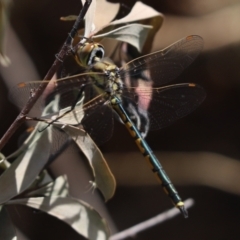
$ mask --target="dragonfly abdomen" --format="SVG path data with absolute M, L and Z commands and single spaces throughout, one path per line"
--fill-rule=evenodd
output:
M 165 192 L 171 199 L 174 205 L 175 206 L 179 209 L 185 218 L 188 217 L 188 213 L 184 207 L 184 203 L 183 203 L 174 186 L 167 175 L 162 166 L 156 157 L 153 153 L 151 149 L 141 135 L 141 134 L 135 126 L 128 115 L 127 114 L 121 103 L 120 99 L 115 96 L 111 99 L 111 103 L 113 108 L 117 113 L 123 122 L 133 138 L 134 138 L 137 145 L 143 155 L 146 159 L 148 163 L 149 163 L 152 170 L 155 174 L 160 182 Z
M 182 200 L 179 195 L 164 169 L 156 157 L 153 153 L 151 149 L 145 141 L 141 136 L 139 138 L 135 140 L 136 143 L 143 155 L 146 159 L 150 166 L 150 167 L 157 178 L 160 182 L 162 186 L 164 191 L 170 198 L 175 206 L 180 209 L 180 210 L 186 218 L 188 215 L 184 207 L 184 202 L 183 204 Z

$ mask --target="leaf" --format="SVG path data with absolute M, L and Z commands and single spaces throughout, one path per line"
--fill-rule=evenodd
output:
M 76 104 L 73 110 L 72 111 L 69 110 L 71 110 L 72 106 L 67 107 L 63 109 L 59 110 L 58 116 L 60 116 L 63 115 L 62 117 L 61 118 L 61 122 L 65 124 L 76 125 L 80 123 L 84 116 L 83 106 L 83 102 L 85 97 L 85 94 L 83 93 L 81 98 Z M 70 111 L 68 114 L 64 115 L 63 114 L 67 112 L 67 111 Z
M 95 25 L 96 29 L 99 29 L 108 24 L 112 21 L 119 11 L 120 5 L 119 3 L 112 3 L 105 0 L 97 0 L 97 11 L 95 11 L 93 24 Z M 63 21 L 74 21 L 77 19 L 77 15 L 68 15 L 70 16 L 61 17 L 60 19 Z M 108 12 L 107 14 L 102 14 L 105 13 L 105 12 L 107 8 Z M 85 1 L 82 0 L 82 5 Z
M 142 21 L 140 20 L 156 17 L 163 18 L 163 15 L 155 10 L 151 7 L 139 1 L 137 1 L 133 7 L 130 13 L 126 16 L 118 20 L 116 20 L 110 23 L 109 25 L 126 24 L 131 22 Z
M 51 127 L 40 133 L 36 131 L 31 135 L 31 140 L 28 146 L 26 146 L 26 151 L 20 154 L 19 156 L 12 164 L 0 177 L 0 193 L 1 191 L 0 199 L 0 203 L 4 203 L 10 199 L 16 196 L 28 188 L 32 184 L 36 177 L 43 168 L 47 162 L 49 157 L 51 142 L 50 138 L 51 132 Z
M 7 157 L 7 159 L 17 157 L 23 152 L 27 150 L 31 144 L 36 142 L 42 137 L 42 133 L 37 130 L 39 129 L 43 129 L 46 125 L 45 123 L 41 122 L 39 122 L 34 129 L 28 138 L 27 138 L 19 149 Z M 54 100 L 49 103 L 44 109 L 43 113 L 43 116 L 47 116 L 47 114 L 54 113 L 58 111 L 59 96 L 57 95 L 56 95 Z M 51 126 L 45 130 L 48 131 L 49 141 L 52 142 L 52 128 Z
M 94 21 L 96 9 L 96 0 L 92 0 L 91 4 L 86 14 L 85 19 L 85 23 L 84 36 L 87 37 L 89 36 L 91 32 L 95 29 Z M 85 2 L 86 2 L 86 0 L 82 0 L 82 4 L 83 6 Z
M 66 125 L 63 129 L 68 135 L 70 135 L 84 154 L 88 160 L 93 172 L 95 179 L 94 183 L 102 193 L 105 199 L 105 201 L 109 200 L 114 194 L 116 186 L 116 182 L 114 177 L 110 169 L 107 164 L 107 163 L 98 147 L 96 145 L 87 133 L 81 129 L 70 125 Z
M 99 26 L 97 27 L 95 32 L 90 36 L 98 35 L 96 34 L 101 35 L 112 31 L 115 29 L 119 28 L 120 26 L 125 25 L 131 23 L 136 23 L 144 25 L 151 25 L 152 29 L 147 32 L 147 36 L 145 36 L 145 41 L 139 38 L 139 40 L 142 43 L 137 45 L 143 45 L 142 50 L 141 52 L 145 54 L 150 52 L 152 45 L 154 37 L 157 32 L 160 28 L 163 22 L 163 15 L 152 8 L 138 1 L 139 2 L 136 2 L 131 11 L 128 15 L 123 18 L 119 19 L 107 24 L 103 27 L 104 25 Z M 97 11 L 98 13 L 98 9 L 97 7 Z
M 16 231 L 14 226 L 9 216 L 5 207 L 1 206 L 0 209 L 0 239 L 3 240 L 15 240 L 17 239 L 16 235 Z
M 31 197 L 42 196 L 49 197 L 56 196 L 67 197 L 69 194 L 69 187 L 67 179 L 68 178 L 64 175 L 65 176 L 59 176 L 56 180 L 49 183 L 48 184 L 33 191 L 31 191 L 26 195 L 23 196 L 27 197 Z
M 11 164 L 7 161 L 6 157 L 1 153 L 0 154 L 0 168 L 3 170 L 5 170 L 10 167 Z
M 152 8 L 138 1 L 133 7 L 130 13 L 125 17 L 121 19 L 110 22 L 116 16 L 119 9 L 119 5 L 106 2 L 105 0 L 97 0 L 97 10 L 95 14 L 95 22 L 92 23 L 94 17 L 86 19 L 86 23 L 84 36 L 90 38 L 95 38 L 96 41 L 99 42 L 105 37 L 112 38 L 129 43 L 136 47 L 140 51 L 144 53 L 149 53 L 151 49 L 153 40 L 156 33 L 159 29 L 162 24 L 163 20 L 163 15 L 156 11 Z M 82 39 L 83 31 L 79 29 L 78 34 L 74 39 L 73 44 L 74 45 L 78 44 L 80 40 L 83 43 L 87 39 Z M 116 46 L 116 42 L 115 45 L 112 41 L 106 44 L 106 51 L 108 54 L 110 56 Z M 135 23 L 139 25 L 135 25 L 136 29 L 126 26 L 130 23 Z M 96 31 L 90 30 L 89 31 L 89 27 L 91 24 L 96 26 Z M 104 14 L 106 9 L 108 9 L 108 14 Z M 71 20 L 72 16 L 64 18 L 66 19 L 70 18 Z M 150 30 L 147 26 L 153 27 Z M 91 13 L 89 12 L 87 15 Z
M 140 53 L 150 30 L 152 29 L 152 26 L 148 25 L 136 24 L 131 24 L 129 25 L 123 26 L 119 28 L 113 30 L 109 32 L 94 36 L 92 37 L 97 40 L 95 41 L 100 41 L 103 37 L 111 38 L 128 43 L 132 45 L 137 48 L 137 49 Z
M 39 176 L 38 175 L 35 181 L 31 186 L 31 188 L 34 187 L 41 187 L 46 185 L 47 184 L 48 184 L 53 181 L 53 180 L 46 170 L 45 170 L 41 172 Z
M 120 8 L 120 4 L 118 3 L 112 3 L 105 0 L 97 0 L 97 6 L 95 14 L 94 24 L 97 30 L 98 29 L 102 29 L 102 27 L 107 25 L 114 19 L 118 12 Z M 106 11 L 107 9 L 107 13 L 106 15 Z
M 95 240 L 104 240 L 108 239 L 109 235 L 109 230 L 107 225 L 104 219 L 90 206 L 82 201 L 69 197 L 37 197 L 39 198 L 34 198 L 18 199 L 12 200 L 7 204 L 19 204 L 31 207 L 37 209 L 41 210 L 63 221 L 72 227 L 76 231 L 80 234 L 88 239 Z
M 0 62 L 2 66 L 7 67 L 11 62 L 9 58 L 5 55 L 4 45 L 6 34 L 6 29 L 8 24 L 9 12 L 9 8 L 11 1 L 9 0 L 1 0 L 0 3 L 0 13 L 1 11 L 0 18 Z

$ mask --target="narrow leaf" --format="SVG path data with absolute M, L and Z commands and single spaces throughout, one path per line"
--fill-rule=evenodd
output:
M 35 143 L 42 137 L 42 133 L 38 131 L 40 130 L 38 129 L 45 129 L 43 128 L 47 125 L 45 123 L 41 122 L 39 122 L 35 127 L 28 138 L 27 138 L 19 149 L 7 157 L 7 159 L 11 158 L 15 158 L 17 157 L 23 152 L 27 151 L 27 149 L 31 144 Z M 47 114 L 54 113 L 58 111 L 57 105 L 58 107 L 59 96 L 57 95 L 54 100 L 49 103 L 45 108 L 43 112 L 43 116 L 47 116 Z M 52 142 L 52 128 L 51 126 L 45 130 L 48 131 L 48 141 Z
M 120 8 L 120 4 L 119 3 L 115 3 L 109 2 L 105 0 L 97 0 L 97 6 L 95 16 L 94 24 L 96 27 L 96 29 L 102 29 L 102 27 L 107 25 L 114 19 L 118 12 Z M 107 9 L 107 13 L 106 15 L 106 11 Z
M 105 199 L 105 201 L 109 200 L 114 194 L 116 186 L 115 178 L 114 177 L 107 163 L 98 147 L 96 145 L 87 133 L 81 129 L 70 125 L 66 125 L 63 129 L 66 133 L 70 135 L 84 154 L 88 160 L 93 171 L 93 176 L 94 174 L 95 179 L 94 183 L 102 193 Z
M 111 38 L 128 43 L 132 45 L 137 48 L 137 49 L 140 53 L 150 30 L 152 29 L 152 26 L 139 24 L 128 24 L 130 25 L 123 26 L 113 30 L 109 32 L 94 36 L 93 37 L 94 39 L 108 37 L 106 38 Z M 97 40 L 98 41 L 101 39 Z
M 39 176 L 37 176 L 36 181 L 35 187 L 36 186 L 41 187 L 46 185 L 47 184 L 48 184 L 53 181 L 53 180 L 49 174 L 45 169 L 44 172 L 43 170 Z M 32 186 L 34 186 L 33 184 Z
M 12 164 L 0 177 L 0 193 L 1 191 L 0 199 L 0 203 L 3 203 L 14 197 L 22 192 L 26 189 L 32 184 L 36 177 L 43 168 L 47 161 L 49 157 L 50 149 L 50 143 L 49 134 L 51 134 L 51 129 L 50 127 L 44 131 L 40 133 L 36 132 L 34 136 L 35 141 L 32 141 L 30 145 L 27 147 L 26 151 L 20 154 L 19 156 Z
M 94 22 L 95 15 L 96 9 L 96 0 L 92 0 L 91 4 L 86 14 L 85 19 L 85 25 L 84 36 L 87 37 L 89 36 L 91 32 L 95 29 Z M 82 4 L 83 6 L 85 2 L 86 2 L 86 0 L 82 0 Z
M 0 168 L 3 170 L 5 170 L 10 167 L 11 164 L 7 161 L 6 157 L 1 153 L 0 154 Z
M 60 110 L 58 115 L 60 116 L 63 115 L 63 117 L 61 117 L 61 122 L 65 124 L 76 125 L 80 123 L 84 116 L 83 105 L 84 97 L 85 99 L 84 93 L 83 93 L 81 98 L 77 103 L 72 111 L 69 110 L 71 110 L 72 106 L 70 106 Z M 63 114 L 65 113 L 69 111 L 71 111 L 65 115 Z
M 26 195 L 24 196 L 30 197 L 43 196 L 47 197 L 58 196 L 65 197 L 69 195 L 69 186 L 67 181 L 67 177 L 65 175 L 63 176 L 59 176 L 56 180 L 51 182 L 46 185 L 35 190 L 30 192 Z
M 80 234 L 88 239 L 93 240 L 105 240 L 109 238 L 109 230 L 107 225 L 104 219 L 90 206 L 82 201 L 68 197 L 40 197 L 36 198 L 31 198 L 11 200 L 8 204 L 19 204 L 31 207 L 37 209 L 41 210 L 63 221 L 72 227 L 76 231 Z
M 100 35 L 113 31 L 113 30 L 118 28 L 123 25 L 125 25 L 131 23 L 136 23 L 144 25 L 148 25 L 152 26 L 152 29 L 148 29 L 148 31 L 144 37 L 144 40 L 140 38 L 139 39 L 140 43 L 138 45 L 142 45 L 141 52 L 145 54 L 150 52 L 155 35 L 161 26 L 163 22 L 163 15 L 152 8 L 146 5 L 141 2 L 136 2 L 131 11 L 128 15 L 123 18 L 114 21 L 105 25 L 106 26 L 102 25 L 97 27 L 95 32 L 91 34 L 91 38 L 95 35 Z M 98 41 L 102 40 L 103 39 L 99 38 Z M 110 54 L 109 50 L 108 53 Z M 122 38 L 121 41 L 123 41 Z
M 5 55 L 5 51 L 4 46 L 6 34 L 6 30 L 8 23 L 9 13 L 9 9 L 11 1 L 9 0 L 0 0 L 0 13 L 1 11 L 0 18 L 0 61 L 1 65 L 5 67 L 9 65 L 11 62 L 9 58 Z
M 116 20 L 110 23 L 110 25 L 125 24 L 132 22 L 134 22 L 149 18 L 158 17 L 156 16 L 163 18 L 163 15 L 155 10 L 151 7 L 139 1 L 137 1 L 133 7 L 131 11 L 128 15 L 123 18 Z

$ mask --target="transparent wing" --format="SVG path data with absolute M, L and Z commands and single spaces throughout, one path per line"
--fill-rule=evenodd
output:
M 122 79 L 125 79 L 126 85 L 128 87 L 134 87 L 134 83 L 131 83 L 131 77 L 141 78 L 149 82 L 152 78 L 155 86 L 160 86 L 167 83 L 171 81 L 181 74 L 182 71 L 191 64 L 203 48 L 203 40 L 200 36 L 192 35 L 180 40 L 166 48 L 162 50 L 135 59 L 124 65 L 120 72 Z
M 46 86 L 48 85 L 50 81 L 33 81 L 29 82 L 22 82 L 11 88 L 9 93 L 9 97 L 10 101 L 14 103 L 16 105 L 21 108 L 25 105 L 31 96 L 31 94 L 35 94 L 34 93 L 38 87 L 42 84 L 42 86 Z M 42 109 L 44 107 L 43 102 L 43 97 L 44 99 L 43 95 L 35 104 L 37 107 Z
M 89 84 L 85 90 L 84 101 L 82 108 L 78 112 L 78 109 L 74 109 L 70 114 L 74 113 L 77 116 L 84 116 L 80 123 L 84 129 L 98 145 L 99 145 L 109 140 L 112 135 L 113 129 L 113 113 L 111 108 L 108 103 L 109 103 L 105 96 L 106 92 L 99 93 L 99 89 Z
M 153 88 L 150 90 L 143 87 L 138 89 L 136 95 L 136 89 L 133 89 L 130 93 L 129 89 L 123 96 L 123 103 L 130 116 L 132 115 L 132 110 L 128 111 L 128 103 L 134 101 L 136 110 L 141 116 L 140 121 L 140 129 L 144 129 L 145 126 L 141 126 L 149 122 L 149 126 L 150 130 L 155 130 L 160 129 L 167 126 L 171 124 L 175 121 L 187 115 L 199 106 L 205 98 L 206 94 L 203 88 L 195 84 L 184 83 L 186 84 L 179 84 L 171 85 L 164 87 L 157 88 Z M 145 120 L 143 116 L 145 116 Z M 144 132 L 146 134 L 148 133 Z
M 107 103 L 109 102 L 103 97 L 105 96 L 100 94 L 93 99 L 84 101 L 83 106 L 75 107 L 75 108 L 57 121 L 66 124 L 78 125 L 83 126 L 84 129 L 98 145 L 103 143 L 110 139 L 112 135 L 113 129 L 113 113 L 111 107 Z
M 104 104 L 99 104 L 85 112 L 85 116 L 82 121 L 81 123 L 83 126 L 85 130 L 98 145 L 100 145 L 110 139 L 112 135 L 114 123 L 113 120 L 113 112 L 112 110 L 107 104 L 103 103 Z
M 63 112 L 70 110 L 73 105 L 74 110 L 63 116 L 59 121 L 66 121 L 67 124 L 72 121 L 75 115 L 76 116 L 74 120 L 82 119 L 82 121 L 77 122 L 82 124 L 84 128 L 97 143 L 102 143 L 108 140 L 112 136 L 113 122 L 113 118 L 112 111 L 109 107 L 104 96 L 105 92 L 95 86 L 93 82 L 94 77 L 97 75 L 98 79 L 102 78 L 102 81 L 105 82 L 107 77 L 105 74 L 96 72 L 91 72 L 72 76 L 53 81 L 37 81 L 20 83 L 10 91 L 10 98 L 16 102 L 18 106 L 22 107 L 25 105 L 31 94 L 33 94 L 40 85 L 47 85 L 46 89 L 34 107 L 43 110 L 44 106 L 49 102 L 56 99 L 57 95 L 59 100 L 55 109 L 51 114 L 42 114 L 42 110 L 38 115 L 33 117 L 40 117 L 45 119 L 49 119 L 54 116 L 57 117 Z M 84 94 L 84 100 L 83 105 L 76 105 L 74 108 L 74 104 L 78 104 L 78 100 L 81 102 L 83 92 Z
M 46 87 L 44 92 L 34 106 L 35 109 L 43 110 L 44 106 L 45 106 L 57 95 L 59 95 L 59 106 L 57 106 L 56 111 L 73 105 L 77 100 L 78 94 L 83 90 L 83 86 L 93 86 L 92 81 L 93 77 L 92 76 L 96 74 L 100 77 L 107 77 L 102 73 L 93 73 L 89 72 L 89 73 L 80 74 L 64 78 L 57 80 L 45 81 L 41 81 L 23 82 L 12 88 L 9 95 L 11 101 L 17 105 L 17 106 L 22 107 L 26 104 L 31 95 L 34 94 L 38 87 L 42 85 L 42 86 Z M 96 92 L 95 95 L 88 96 L 88 99 L 94 98 L 96 96 Z

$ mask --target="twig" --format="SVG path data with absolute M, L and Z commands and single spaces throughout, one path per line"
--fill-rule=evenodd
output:
M 72 40 L 75 36 L 79 27 L 79 25 L 83 19 L 92 1 L 93 0 L 87 0 L 84 5 L 74 24 L 72 29 L 62 47 L 60 51 L 56 56 L 56 59 L 43 80 L 51 80 L 51 79 L 66 56 L 70 47 Z M 26 116 L 34 105 L 43 92 L 47 86 L 46 84 L 41 84 L 31 97 L 30 93 L 28 101 L 21 111 L 20 113 L 11 125 L 4 135 L 0 141 L 0 150 L 2 149 L 11 137 L 24 121 Z
M 171 209 L 166 211 L 148 220 L 138 224 L 134 226 L 116 234 L 112 235 L 109 239 L 110 240 L 119 240 L 127 238 L 136 236 L 139 232 L 143 231 L 158 224 L 167 221 L 181 213 L 179 211 L 177 208 L 173 208 Z M 194 200 L 192 199 L 187 199 L 184 203 L 186 210 L 194 205 Z

